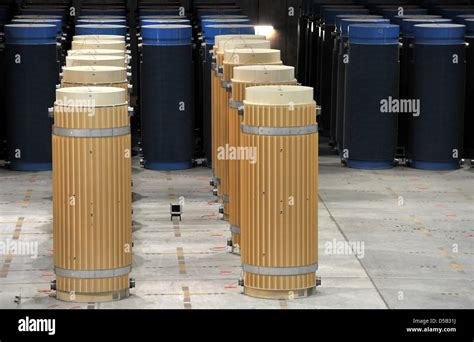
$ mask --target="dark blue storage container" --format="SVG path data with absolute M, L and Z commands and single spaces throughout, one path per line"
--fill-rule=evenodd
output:
M 141 119 L 143 154 L 146 168 L 157 170 L 169 170 L 186 169 L 192 167 L 192 162 L 194 149 L 193 144 L 194 114 L 193 94 L 194 72 L 192 46 L 192 27 L 188 25 L 151 25 L 142 27 L 142 35 L 143 41 L 141 71 Z
M 464 125 L 465 126 L 464 133 L 464 157 L 470 160 L 474 160 L 474 18 L 472 19 L 465 18 L 463 22 L 466 26 L 466 41 L 469 45 L 466 54 L 466 64 L 467 68 L 466 75 L 466 104 L 464 120 L 465 120 Z
M 11 169 L 16 170 L 34 171 L 51 169 L 51 132 L 52 120 L 48 115 L 48 109 L 54 104 L 56 85 L 59 81 L 58 76 L 57 51 L 56 47 L 57 35 L 57 29 L 55 25 L 36 24 L 10 24 L 5 26 L 6 48 L 6 85 L 7 145 L 7 153 Z
M 345 97 L 345 107 L 343 135 L 343 157 L 348 167 L 366 169 L 384 169 L 393 167 L 396 152 L 397 130 L 397 113 L 391 112 L 385 104 L 399 97 L 399 26 L 387 24 L 357 24 L 349 26 L 349 37 L 348 62 L 346 66 Z
M 408 151 L 412 167 L 423 169 L 436 170 L 457 169 L 462 156 L 463 142 L 463 124 L 465 101 L 465 79 L 466 75 L 465 54 L 465 26 L 457 24 L 420 24 L 414 26 L 414 33 L 415 41 L 413 55 L 413 69 L 414 73 L 411 98 L 420 100 L 421 109 L 419 115 L 409 117 L 409 132 Z
M 340 151 L 343 145 L 343 131 L 344 109 L 344 99 L 346 64 L 343 62 L 348 53 L 348 34 L 350 25 L 359 24 L 377 24 L 388 24 L 390 20 L 375 15 L 373 16 L 360 16 L 356 17 L 352 16 L 338 16 L 336 19 L 336 35 L 335 48 L 333 54 L 333 72 L 332 85 L 331 108 L 331 138 L 334 139 L 335 147 Z

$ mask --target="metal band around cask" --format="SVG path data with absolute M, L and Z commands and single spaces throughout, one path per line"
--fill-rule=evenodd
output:
M 280 299 L 290 299 L 308 296 L 314 293 L 317 284 L 316 273 L 318 262 L 318 231 L 317 227 L 318 207 L 317 193 L 318 183 L 318 138 L 316 118 L 316 104 L 313 99 L 313 89 L 309 87 L 281 85 L 250 87 L 246 89 L 242 127 L 241 144 L 243 148 L 256 150 L 256 163 L 241 162 L 240 174 L 241 192 L 241 254 L 244 276 L 244 293 L 253 297 Z
M 118 300 L 129 296 L 129 276 L 132 260 L 131 199 L 131 150 L 130 127 L 126 90 L 113 87 L 73 87 L 57 89 L 56 96 L 52 141 L 53 149 L 53 218 L 54 263 L 56 276 L 56 292 L 58 300 L 77 302 L 97 302 Z

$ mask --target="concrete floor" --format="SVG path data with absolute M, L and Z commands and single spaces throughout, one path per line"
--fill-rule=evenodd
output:
M 134 268 L 132 273 L 137 285 L 130 298 L 119 302 L 96 304 L 76 304 L 57 301 L 49 289 L 49 282 L 54 279 L 52 259 L 51 172 L 14 172 L 0 167 L 0 240 L 34 241 L 38 243 L 38 257 L 20 256 L 0 256 L 0 308 L 155 308 L 160 309 L 201 308 L 265 308 L 282 309 L 347 308 L 351 309 L 374 308 L 474 308 L 474 169 L 466 168 L 448 172 L 429 172 L 400 167 L 384 171 L 359 171 L 342 167 L 337 157 L 329 154 L 320 156 L 319 195 L 319 260 L 322 285 L 313 297 L 285 301 L 261 300 L 245 296 L 237 283 L 241 275 L 239 258 L 226 252 L 226 242 L 229 232 L 226 222 L 218 219 L 218 208 L 208 186 L 211 170 L 202 167 L 176 172 L 157 172 L 141 169 L 134 160 Z M 185 196 L 185 211 L 182 222 L 169 222 L 169 202 L 177 202 L 179 196 Z M 364 243 L 359 255 L 336 250 L 334 254 L 327 250 L 328 243 Z M 20 304 L 15 304 L 13 298 L 19 294 L 22 298 Z

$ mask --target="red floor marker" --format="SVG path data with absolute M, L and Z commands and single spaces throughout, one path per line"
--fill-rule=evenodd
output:
M 51 292 L 51 289 L 38 289 L 37 292 L 42 293 L 47 293 Z

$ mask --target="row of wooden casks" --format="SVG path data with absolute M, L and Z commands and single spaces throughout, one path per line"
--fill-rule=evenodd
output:
M 318 253 L 317 224 L 318 129 L 316 121 L 316 105 L 313 99 L 313 88 L 297 86 L 293 67 L 282 65 L 279 50 L 270 49 L 267 40 L 246 36 L 217 36 L 214 51 L 216 64 L 211 76 L 212 82 L 212 129 L 214 181 L 219 201 L 223 203 L 223 218 L 229 221 L 232 237 L 230 243 L 233 253 L 240 254 L 242 264 L 244 293 L 248 295 L 265 298 L 288 299 L 308 296 L 314 292 L 317 282 Z
M 58 300 L 77 302 L 98 302 L 119 300 L 129 296 L 129 290 L 135 283 L 130 277 L 132 265 L 132 203 L 130 107 L 128 61 L 125 36 L 115 35 L 80 35 L 74 37 L 63 68 L 61 85 L 57 90 L 53 113 L 54 123 L 52 134 L 53 160 L 53 215 L 54 263 L 56 279 L 52 285 Z

